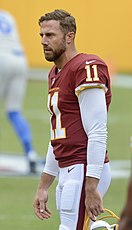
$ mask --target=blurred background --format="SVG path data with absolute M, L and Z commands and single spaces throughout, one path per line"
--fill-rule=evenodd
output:
M 112 183 L 104 201 L 105 207 L 110 208 L 119 216 L 124 203 L 126 195 L 126 191 L 130 173 L 131 161 L 130 137 L 132 134 L 132 107 L 131 103 L 132 93 L 132 31 L 131 26 L 132 16 L 131 12 L 132 6 L 131 0 L 122 1 L 116 0 L 107 1 L 103 0 L 99 0 L 92 1 L 84 0 L 80 1 L 76 0 L 67 1 L 61 0 L 50 1 L 34 0 L 25 0 L 21 1 L 7 0 L 0 0 L 0 8 L 9 11 L 15 18 L 17 22 L 20 35 L 29 63 L 28 85 L 24 103 L 23 111 L 31 126 L 35 148 L 41 159 L 45 159 L 49 137 L 49 116 L 47 110 L 47 74 L 52 64 L 46 61 L 43 54 L 39 32 L 38 20 L 40 16 L 55 9 L 64 9 L 70 12 L 76 18 L 77 26 L 76 44 L 78 51 L 83 52 L 96 54 L 106 61 L 109 67 L 112 83 L 112 90 L 113 96 L 108 118 L 108 146 L 111 163 L 112 173 Z M 26 230 L 31 228 L 33 230 L 46 229 L 57 230 L 59 221 L 58 215 L 55 208 L 55 192 L 56 180 L 50 191 L 49 202 L 49 206 L 53 214 L 51 220 L 40 222 L 34 215 L 32 205 L 39 178 L 39 175 L 33 176 L 23 175 L 23 170 L 22 166 L 17 163 L 17 169 L 14 174 L 6 167 L 0 171 L 0 188 L 1 192 L 0 219 L 1 229 L 8 230 Z M 8 161 L 7 156 L 11 156 L 10 164 L 14 165 L 15 160 L 14 156 L 23 156 L 23 150 L 19 141 L 12 129 L 5 116 L 3 107 L 1 104 L 0 111 L 0 156 L 5 156 L 4 159 L 0 157 L 0 166 Z M 42 169 L 40 166 L 40 173 Z
M 31 67 L 37 67 L 41 68 L 46 67 L 50 67 L 49 63 L 44 60 L 40 42 L 38 21 L 39 17 L 45 13 L 53 10 L 57 8 L 61 9 L 62 8 L 70 12 L 75 16 L 77 23 L 78 31 L 77 29 L 76 43 L 79 51 L 84 52 L 92 53 L 96 53 L 104 59 L 113 62 L 119 72 L 132 72 L 132 62 L 131 64 L 132 56 L 132 44 L 131 42 L 132 38 L 131 21 L 132 17 L 131 10 L 132 4 L 131 0 L 121 1 L 117 0 L 117 1 L 112 0 L 110 1 L 101 0 L 89 1 L 85 0 L 79 1 L 74 0 L 70 1 L 58 0 L 53 1 L 31 0 L 15 1 L 11 0 L 5 1 L 6 0 L 1 0 L 0 4 L 0 8 L 8 10 L 14 15 L 17 21 L 19 28 L 20 33 L 29 61 Z

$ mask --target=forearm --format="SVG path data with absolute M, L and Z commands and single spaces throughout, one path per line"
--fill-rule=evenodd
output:
M 45 172 L 47 174 L 54 176 L 58 176 L 59 169 L 58 164 L 58 162 L 55 158 L 55 156 L 53 152 L 53 148 L 50 142 L 48 148 L 48 149 L 46 157 L 46 164 L 45 164 L 43 172 Z
M 89 218 L 93 221 L 95 221 L 97 216 L 101 214 L 103 211 L 104 213 L 103 207 L 103 203 L 100 195 L 97 189 L 97 187 L 99 180 L 97 178 L 91 177 L 86 177 L 85 190 L 85 203 L 86 209 L 88 213 Z
M 95 217 L 99 215 L 103 212 L 103 204 L 102 199 L 97 189 L 98 184 L 100 179 L 103 168 L 105 156 L 106 149 L 107 131 L 106 126 L 107 118 L 107 114 L 105 98 L 105 94 L 103 90 L 101 89 L 89 89 L 81 92 L 79 98 L 79 102 L 82 121 L 83 126 L 85 131 L 88 138 L 87 149 L 87 168 L 86 172 L 85 195 L 85 203 L 86 209 L 91 220 L 95 221 L 96 219 Z
M 91 89 L 85 90 L 80 93 L 79 100 L 82 122 L 84 129 L 88 137 L 87 152 L 87 169 L 86 176 L 93 177 L 99 179 L 101 175 L 104 163 L 105 155 L 106 151 L 107 133 L 107 111 L 106 107 L 105 94 L 103 90 L 102 89 L 98 89 L 94 88 L 96 89 Z
M 86 187 L 86 192 L 92 191 L 91 192 L 96 190 L 99 182 L 99 179 L 92 177 L 86 176 L 86 184 L 85 189 Z
M 50 187 L 53 182 L 55 178 L 55 176 L 50 175 L 44 172 L 41 174 L 39 185 L 38 183 L 38 190 L 46 190 L 47 191 L 49 187 Z
M 48 189 L 51 185 L 53 182 L 55 178 L 58 174 L 59 166 L 58 168 L 58 163 L 55 159 L 55 157 L 53 153 L 53 149 L 51 145 L 51 143 L 49 143 L 46 159 L 46 165 L 45 163 L 44 169 L 42 173 L 40 178 L 40 182 L 39 182 L 37 191 L 36 196 L 36 197 L 39 201 L 41 196 L 41 199 L 43 199 L 42 196 L 43 198 L 43 193 L 48 191 Z M 47 197 L 46 200 L 48 199 Z
M 92 134 L 90 135 L 87 148 L 87 167 L 86 176 L 90 177 L 94 177 L 95 178 L 100 179 L 102 172 L 104 164 L 104 162 L 106 151 L 106 140 L 107 137 L 106 134 L 105 130 L 104 133 L 102 131 L 102 138 L 100 132 L 101 131 L 97 131 L 97 137 L 93 140 Z

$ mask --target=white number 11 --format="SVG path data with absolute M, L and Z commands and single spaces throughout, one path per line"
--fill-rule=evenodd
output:
M 66 129 L 64 128 L 62 128 L 61 119 L 61 113 L 58 107 L 58 92 L 55 92 L 51 97 L 51 94 L 49 94 L 48 101 L 48 108 L 51 114 L 51 120 L 53 115 L 54 115 L 56 119 L 56 127 L 57 128 L 53 129 L 52 124 L 51 122 L 51 140 L 59 139 L 64 138 L 66 138 Z M 50 108 L 52 105 L 53 110 L 52 108 L 52 112 Z
M 93 65 L 91 66 L 86 64 L 85 68 L 86 70 L 87 76 L 86 81 L 89 82 L 94 81 L 98 81 L 99 79 L 97 69 L 97 65 Z M 92 79 L 91 74 L 91 67 L 93 70 L 94 75 Z

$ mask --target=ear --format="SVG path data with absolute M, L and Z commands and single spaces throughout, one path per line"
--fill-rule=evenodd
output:
M 66 36 L 67 45 L 68 43 L 69 45 L 72 41 L 73 43 L 73 41 L 75 37 L 75 33 L 73 32 L 68 32 Z

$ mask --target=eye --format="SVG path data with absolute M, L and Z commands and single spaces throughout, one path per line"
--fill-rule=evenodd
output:
M 50 38 L 54 36 L 54 33 L 46 33 L 46 36 Z
M 43 37 L 43 35 L 44 34 L 40 33 L 40 36 Z

